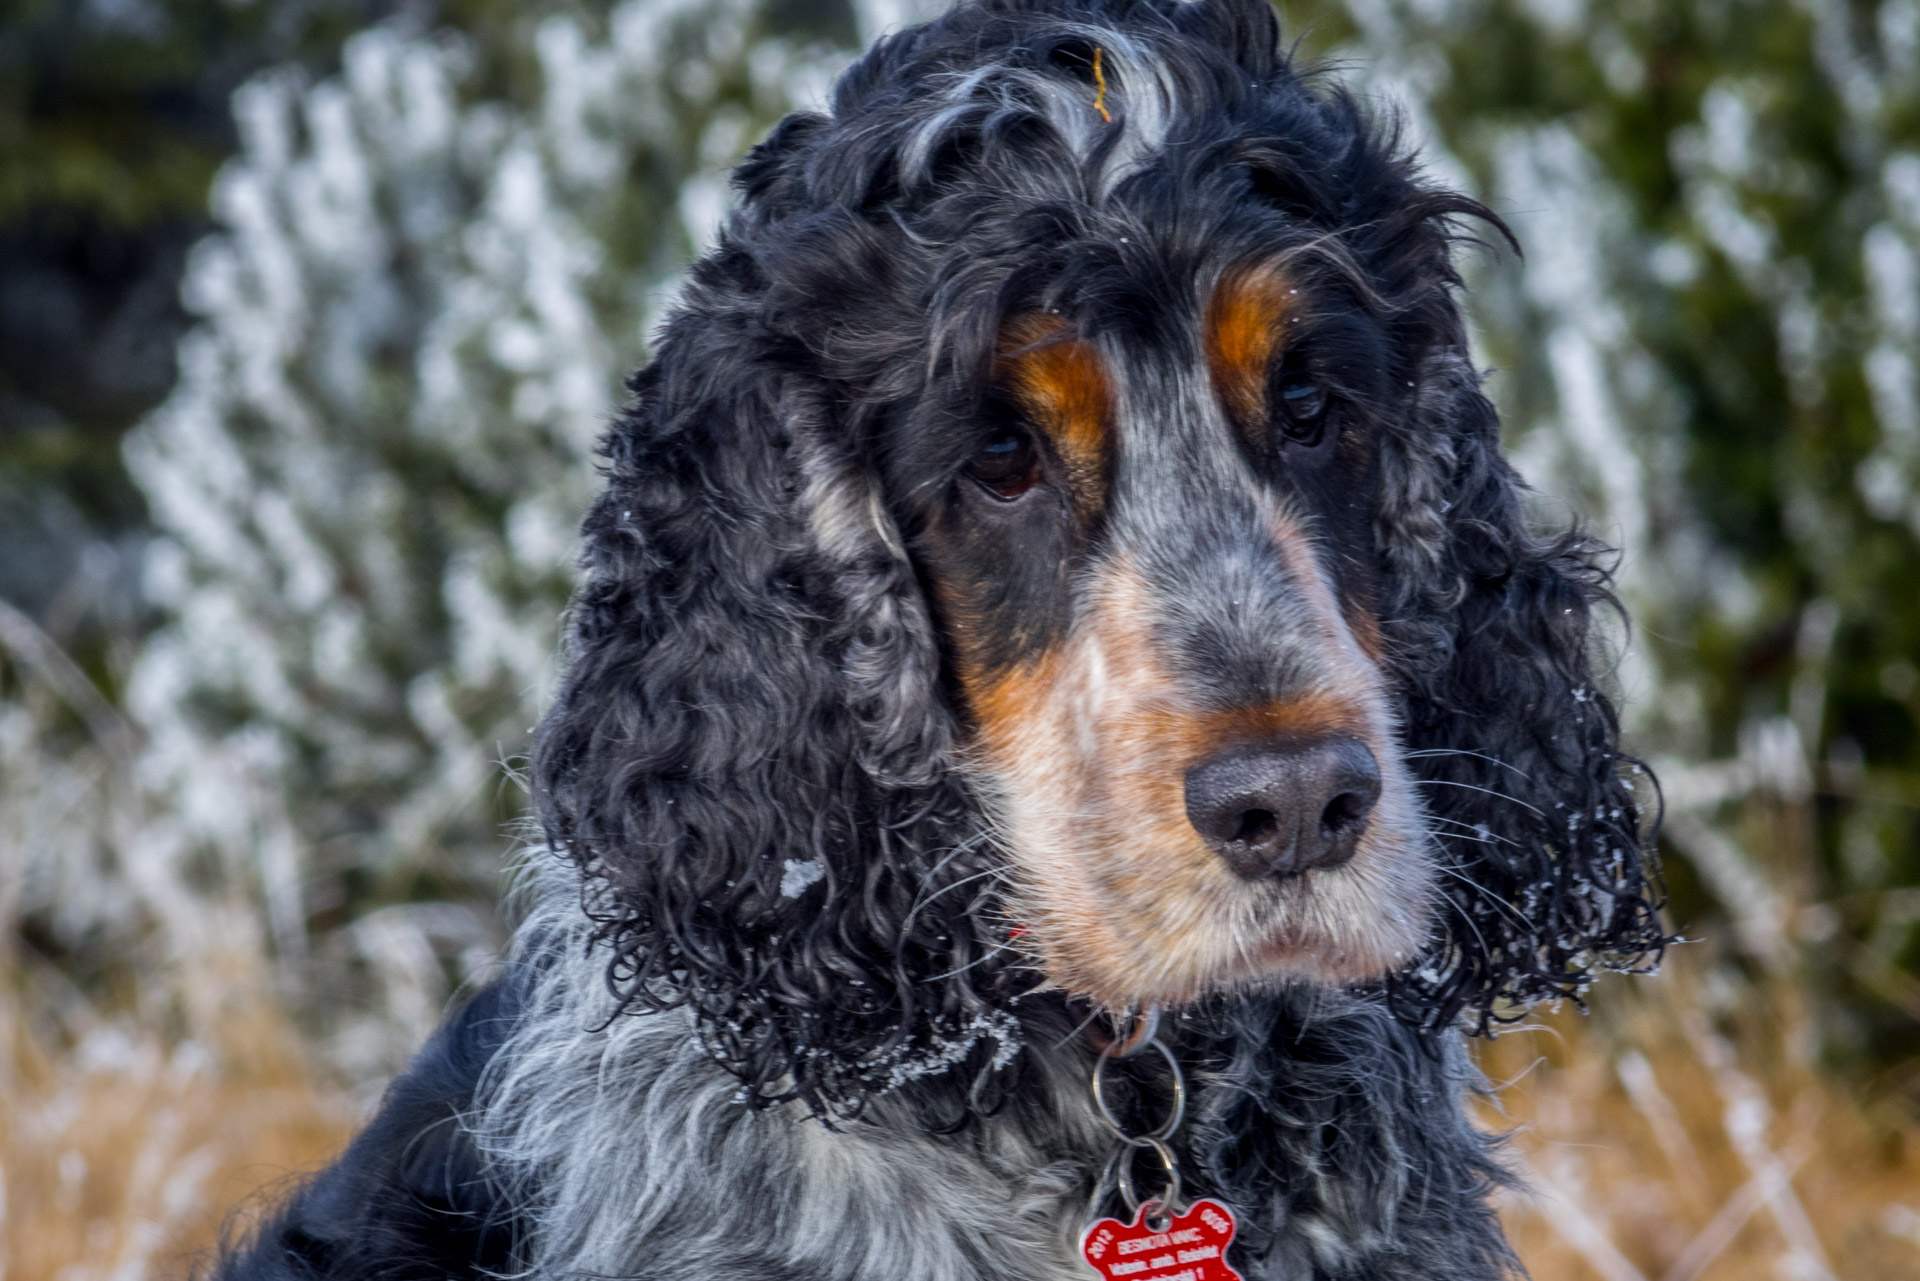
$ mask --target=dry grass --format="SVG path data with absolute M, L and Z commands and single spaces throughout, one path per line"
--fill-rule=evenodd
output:
M 1789 985 L 1737 994 L 1708 980 L 1698 958 L 1687 957 L 1656 981 L 1610 981 L 1592 1019 L 1563 1013 L 1489 1045 L 1482 1059 L 1494 1080 L 1510 1081 L 1488 1123 L 1517 1131 L 1513 1145 L 1538 1190 L 1505 1206 L 1510 1231 L 1538 1281 L 1715 1281 L 1909 1278 L 1920 1274 L 1920 1129 L 1896 1116 L 1876 1116 L 1795 1052 L 1804 1023 Z M 314 1079 L 299 1038 L 269 999 L 229 1000 L 219 1045 L 168 1045 L 132 1024 L 73 1012 L 47 1017 L 58 1002 L 14 984 L 12 1013 L 0 1021 L 0 1174 L 0 1277 L 8 1281 L 125 1281 L 183 1274 L 249 1196 L 329 1157 L 352 1129 L 354 1108 Z
M 1516 1245 L 1539 1281 L 1731 1281 L 1751 1279 L 1878 1281 L 1920 1276 L 1920 1128 L 1890 1102 L 1876 1110 L 1807 1060 L 1807 1025 L 1797 990 L 1782 980 L 1754 989 L 1708 973 L 1703 952 L 1684 949 L 1667 974 L 1653 980 L 1609 981 L 1591 1019 L 1564 1012 L 1541 1019 L 1538 1030 L 1504 1036 L 1482 1052 L 1483 1065 L 1494 1082 L 1509 1082 L 1486 1119 L 1497 1129 L 1518 1129 L 1513 1143 L 1536 1191 L 1508 1202 L 1504 1214 Z
M 7 976 L 8 1009 L 0 1013 L 0 1278 L 4 1281 L 126 1281 L 186 1274 L 243 1202 L 264 1186 L 321 1163 L 342 1144 L 355 1118 L 343 1095 L 321 1089 L 308 1069 L 300 1041 L 270 1000 L 230 1003 L 219 1044 L 167 1043 L 130 1019 L 97 1018 L 75 999 L 57 1000 L 18 973 Z

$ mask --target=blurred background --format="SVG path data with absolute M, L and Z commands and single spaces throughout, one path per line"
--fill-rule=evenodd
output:
M 0 1277 L 124 1281 L 185 1271 L 243 1197 L 326 1159 L 462 987 L 484 978 L 506 934 L 496 903 L 525 798 L 517 767 L 555 670 L 577 520 L 596 484 L 590 448 L 682 269 L 725 209 L 724 169 L 781 112 L 816 101 L 859 43 L 915 15 L 899 0 L 0 0 Z M 1920 1276 L 1920 0 L 1285 0 L 1290 34 L 1370 100 L 1400 111 L 1437 177 L 1481 196 L 1512 223 L 1527 253 L 1471 258 L 1475 334 L 1517 458 L 1549 520 L 1580 516 L 1622 548 L 1618 586 L 1636 621 L 1617 664 L 1631 741 L 1664 782 L 1671 921 L 1690 938 L 1658 979 L 1617 979 L 1481 1049 L 1497 1092 L 1484 1109 L 1536 1186 L 1505 1212 L 1540 1279 L 1885 1278 Z

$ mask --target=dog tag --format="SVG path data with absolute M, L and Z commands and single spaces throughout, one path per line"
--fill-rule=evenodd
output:
M 1236 1227 L 1231 1211 L 1217 1202 L 1202 1198 L 1183 1215 L 1173 1217 L 1164 1230 L 1156 1231 L 1145 1223 L 1148 1205 L 1143 1205 L 1131 1226 L 1107 1217 L 1095 1222 L 1087 1231 L 1081 1245 L 1084 1257 L 1104 1281 L 1244 1281 L 1240 1273 L 1225 1262 L 1225 1253 L 1234 1236 Z

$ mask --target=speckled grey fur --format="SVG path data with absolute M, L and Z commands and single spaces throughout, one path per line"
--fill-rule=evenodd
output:
M 518 1027 L 483 1082 L 471 1130 L 519 1197 L 532 1226 L 525 1245 L 522 1276 L 642 1276 L 659 1281 L 881 1281 L 1085 1281 L 1076 1250 L 1080 1220 L 1107 1144 L 1087 1101 L 1078 1052 L 1053 1075 L 1051 1119 L 1041 1131 L 990 1121 L 962 1140 L 929 1135 L 898 1097 L 881 1097 L 864 1120 L 830 1131 L 796 1106 L 756 1111 L 741 1105 L 739 1084 L 703 1051 L 688 1020 L 677 1012 L 618 1018 L 602 1029 L 611 1007 L 574 893 L 555 886 L 523 931 L 546 956 Z

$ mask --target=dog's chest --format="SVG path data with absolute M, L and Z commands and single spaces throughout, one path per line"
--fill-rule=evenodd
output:
M 932 1135 L 889 1098 L 878 1100 L 868 1120 L 835 1131 L 782 1110 L 753 1111 L 737 1103 L 738 1085 L 700 1052 L 673 1016 L 631 1020 L 615 1032 L 620 1050 L 589 1065 L 563 1052 L 548 1058 L 543 1082 L 550 1090 L 557 1059 L 580 1073 L 568 1108 L 549 1094 L 515 1125 L 521 1144 L 539 1134 L 546 1159 L 536 1158 L 533 1269 L 539 1275 L 641 1276 L 658 1281 L 1084 1281 L 1091 1276 L 1078 1251 L 1091 1181 L 1107 1154 L 1104 1140 L 1080 1092 L 1063 1089 L 1049 1105 L 986 1120 L 960 1135 Z M 610 1057 L 621 1061 L 618 1075 L 605 1071 Z
M 670 1180 L 676 1187 L 670 1203 L 642 1211 L 605 1251 L 588 1250 L 595 1270 L 674 1281 L 699 1279 L 862 1281 L 1082 1281 L 1090 1275 L 1078 1260 L 1089 1163 L 1066 1157 L 1050 1159 L 1042 1148 L 1019 1141 L 988 1145 L 888 1133 L 824 1131 L 818 1124 L 764 1113 L 705 1136 L 690 1135 Z
M 1098 1158 L 1063 1141 L 1061 1132 L 1014 1133 L 1006 1126 L 951 1140 L 907 1132 L 829 1133 L 807 1122 L 792 1149 L 803 1179 L 790 1204 L 801 1233 L 784 1244 L 826 1274 L 854 1281 L 909 1277 L 1004 1281 L 1084 1281 L 1089 1274 L 1077 1258 L 1090 1177 Z

